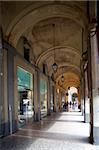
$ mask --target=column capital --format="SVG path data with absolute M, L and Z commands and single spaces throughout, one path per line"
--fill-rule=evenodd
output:
M 96 34 L 98 26 L 98 20 L 97 22 L 96 18 L 92 20 L 93 21 L 89 23 L 89 27 L 88 27 L 91 38 L 92 37 Z

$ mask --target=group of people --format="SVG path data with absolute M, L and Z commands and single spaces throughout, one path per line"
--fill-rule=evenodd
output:
M 63 108 L 64 109 L 68 110 L 68 108 L 70 108 L 75 109 L 76 105 L 76 103 L 70 101 L 69 103 L 68 101 L 64 103 Z
M 63 109 L 68 109 L 68 101 L 63 104 Z

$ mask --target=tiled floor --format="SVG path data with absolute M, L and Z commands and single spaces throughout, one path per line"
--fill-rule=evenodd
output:
M 88 143 L 89 131 L 89 124 L 83 123 L 83 116 L 81 116 L 81 113 L 77 112 L 73 113 L 73 112 L 68 113 L 66 112 L 61 112 L 63 113 L 53 114 L 50 116 L 42 119 L 41 122 L 33 123 L 32 125 L 28 125 L 25 127 L 19 130 L 17 133 L 5 138 L 0 141 L 0 150 L 99 150 L 99 146 L 95 146 Z

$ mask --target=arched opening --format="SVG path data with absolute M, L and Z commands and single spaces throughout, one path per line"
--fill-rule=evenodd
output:
M 67 111 L 81 111 L 81 106 L 80 105 L 82 104 L 80 104 L 78 95 L 79 93 L 78 89 L 75 87 L 68 87 L 68 92 L 67 99 L 66 103 L 67 101 L 67 108 L 68 106 Z

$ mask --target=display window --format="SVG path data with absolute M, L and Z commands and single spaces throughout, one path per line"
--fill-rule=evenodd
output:
M 41 113 L 41 118 L 47 115 L 47 81 L 45 79 L 41 78 L 40 81 L 40 99 Z
M 53 112 L 54 108 L 54 86 L 51 86 L 51 94 L 50 107 L 50 111 Z
M 17 69 L 18 86 L 18 115 L 19 127 L 25 125 L 27 123 L 29 123 L 33 121 L 34 110 L 32 109 L 34 108 L 33 101 L 33 75 L 27 71 L 19 67 Z

